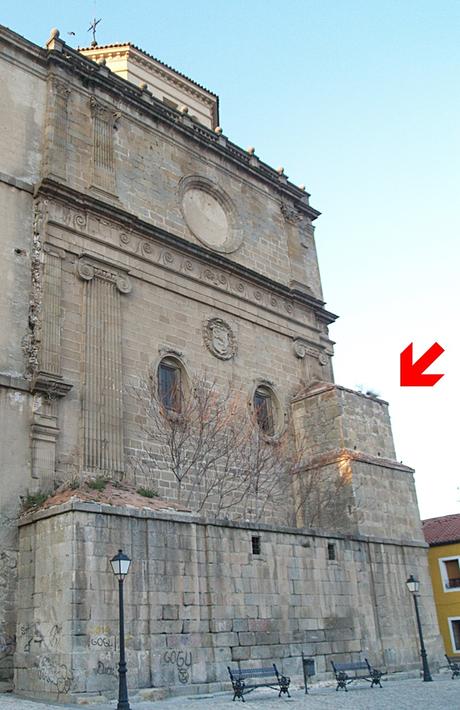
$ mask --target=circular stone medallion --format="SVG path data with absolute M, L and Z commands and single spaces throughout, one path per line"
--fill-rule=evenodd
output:
M 183 199 L 183 212 L 188 225 L 197 238 L 204 242 L 211 247 L 218 248 L 224 246 L 228 238 L 229 228 L 227 217 L 223 208 L 216 198 L 207 192 L 198 188 L 190 188 L 185 193 Z

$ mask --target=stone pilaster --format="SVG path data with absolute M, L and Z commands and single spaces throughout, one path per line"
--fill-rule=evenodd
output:
M 47 124 L 45 129 L 46 141 L 46 172 L 49 176 L 57 178 L 61 180 L 66 180 L 67 153 L 68 137 L 68 100 L 71 92 L 67 84 L 53 75 L 48 82 Z
M 93 96 L 90 100 L 91 113 L 93 124 L 93 163 L 92 186 L 105 192 L 112 194 L 116 192 L 115 169 L 115 165 L 113 139 L 113 135 L 116 124 L 120 116 L 114 109 L 101 103 Z
M 84 258 L 78 262 L 77 270 L 80 278 L 84 281 L 86 318 L 85 327 L 85 381 L 83 407 L 84 440 L 83 453 L 83 466 L 86 471 L 108 475 L 123 471 L 123 422 L 121 314 L 120 294 L 131 292 L 131 284 L 127 276 L 109 266 Z
M 40 485 L 48 485 L 54 480 L 55 468 L 56 443 L 59 432 L 57 421 L 57 402 L 53 399 L 47 399 L 45 395 L 36 398 L 36 406 L 31 427 L 32 441 L 32 478 L 40 481 Z

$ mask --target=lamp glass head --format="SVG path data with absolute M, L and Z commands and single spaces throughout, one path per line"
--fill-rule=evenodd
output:
M 411 574 L 409 578 L 407 579 L 406 584 L 409 590 L 412 594 L 414 594 L 418 593 L 420 585 L 420 582 Z
M 131 559 L 126 555 L 120 549 L 117 554 L 110 560 L 113 571 L 116 576 L 122 581 L 127 574 L 131 563 Z

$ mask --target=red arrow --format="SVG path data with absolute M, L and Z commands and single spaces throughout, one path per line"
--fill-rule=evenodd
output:
M 434 386 L 445 374 L 426 374 L 425 370 L 445 351 L 436 341 L 417 361 L 413 362 L 413 342 L 406 349 L 401 352 L 400 359 L 400 386 Z

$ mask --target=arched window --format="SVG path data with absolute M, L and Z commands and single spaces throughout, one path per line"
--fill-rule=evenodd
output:
M 273 394 L 266 386 L 258 386 L 254 394 L 254 408 L 258 425 L 264 434 L 269 436 L 273 436 L 275 432 L 274 411 L 275 408 Z
M 179 413 L 182 409 L 183 387 L 183 375 L 180 363 L 172 357 L 167 357 L 162 359 L 158 367 L 158 393 L 159 399 L 164 408 L 170 411 Z

